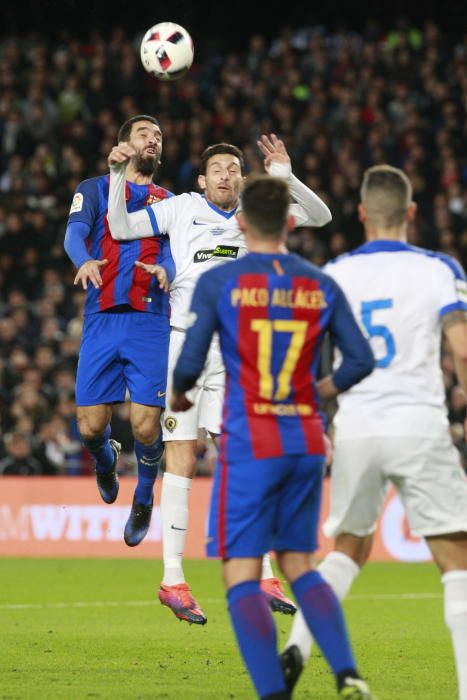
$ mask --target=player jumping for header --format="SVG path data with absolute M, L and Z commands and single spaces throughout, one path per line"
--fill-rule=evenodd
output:
M 197 193 L 183 194 L 135 213 L 127 213 L 123 195 L 123 175 L 120 164 L 132 156 L 132 148 L 124 143 L 113 149 L 109 159 L 111 174 L 109 213 L 112 235 L 119 240 L 168 234 L 177 274 L 170 287 L 171 307 L 171 332 L 169 356 L 168 405 L 170 400 L 173 370 L 185 337 L 189 308 L 194 287 L 202 272 L 245 254 L 246 246 L 243 233 L 239 228 L 236 217 L 243 180 L 244 163 L 241 151 L 233 145 L 222 143 L 208 147 L 201 156 L 201 171 L 199 182 L 203 195 Z M 166 453 L 166 471 L 163 481 L 161 504 L 163 536 L 164 574 L 159 596 L 162 603 L 171 608 L 177 617 L 199 624 L 206 622 L 206 617 L 193 597 L 184 577 L 182 558 L 188 524 L 188 495 L 196 465 L 196 444 L 199 428 L 205 428 L 212 436 L 220 433 L 225 374 L 217 337 L 214 337 L 203 373 L 191 393 L 193 407 L 185 414 L 166 409 L 163 422 L 163 431 Z M 265 158 L 265 167 L 272 173 L 282 174 L 288 182 L 294 203 L 290 205 L 289 210 L 297 226 L 322 226 L 332 219 L 329 210 L 319 197 L 292 175 L 290 159 L 283 142 L 274 135 L 264 136 L 258 144 Z M 266 556 L 263 565 L 262 586 L 273 609 L 288 613 L 296 612 L 294 603 L 286 598 Z M 143 268 L 150 274 L 159 274 L 161 267 L 147 265 Z

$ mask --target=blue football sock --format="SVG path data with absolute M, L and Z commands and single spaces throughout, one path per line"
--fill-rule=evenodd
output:
M 265 597 L 260 588 L 258 581 L 248 580 L 229 588 L 227 595 L 229 611 L 239 647 L 248 670 L 258 693 L 261 698 L 286 691 L 285 683 L 276 647 L 276 629 Z
M 89 451 L 96 461 L 96 471 L 100 473 L 108 473 L 113 470 L 115 461 L 115 453 L 110 444 L 109 440 L 111 433 L 110 425 L 107 425 L 105 429 L 104 434 L 96 438 L 90 439 L 82 438 L 82 442 Z
M 135 439 L 135 453 L 137 458 L 138 474 L 138 481 L 135 493 L 135 501 L 140 504 L 148 505 L 152 504 L 154 484 L 157 476 L 160 461 L 163 451 L 162 435 L 161 432 L 155 442 L 151 445 L 145 445 Z
M 334 674 L 338 674 L 344 671 L 355 671 L 355 663 L 348 636 L 342 609 L 334 592 L 317 571 L 310 571 L 297 578 L 291 586 L 298 603 L 313 636 L 323 653 Z

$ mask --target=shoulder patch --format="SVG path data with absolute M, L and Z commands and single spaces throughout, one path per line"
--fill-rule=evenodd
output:
M 83 194 L 79 192 L 78 192 L 74 194 L 73 200 L 70 209 L 70 215 L 74 213 L 77 213 L 81 211 L 83 207 L 84 199 Z

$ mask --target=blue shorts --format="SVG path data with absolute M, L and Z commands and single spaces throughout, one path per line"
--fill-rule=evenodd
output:
M 153 406 L 164 407 L 168 366 L 169 322 L 168 317 L 146 312 L 128 311 L 124 312 L 101 312 L 85 316 L 76 381 L 76 405 L 81 406 L 98 405 L 124 401 L 127 388 L 132 402 Z
M 215 475 L 209 517 L 207 551 L 208 557 L 220 557 L 224 559 L 240 557 L 260 557 L 268 551 L 288 551 L 311 552 L 317 549 L 317 535 L 321 498 L 322 482 L 325 457 L 313 455 L 289 455 L 265 459 L 224 461 L 221 452 Z

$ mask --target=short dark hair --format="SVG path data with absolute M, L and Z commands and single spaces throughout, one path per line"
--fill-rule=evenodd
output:
M 144 115 L 140 114 L 130 118 L 120 127 L 118 134 L 118 142 L 124 141 L 128 141 L 131 133 L 132 128 L 134 124 L 140 121 L 148 121 L 152 123 L 160 128 L 160 124 L 158 120 L 154 117 L 149 115 Z
M 251 175 L 247 178 L 241 199 L 241 208 L 248 223 L 257 231 L 267 237 L 277 238 L 282 234 L 287 221 L 289 203 L 290 199 L 288 186 L 285 180 L 267 175 Z
M 240 162 L 241 173 L 243 174 L 244 168 L 244 163 L 243 152 L 237 147 L 231 144 L 225 143 L 220 143 L 209 146 L 205 149 L 201 155 L 200 175 L 205 175 L 206 173 L 207 163 L 209 159 L 218 154 L 229 154 L 235 156 Z

